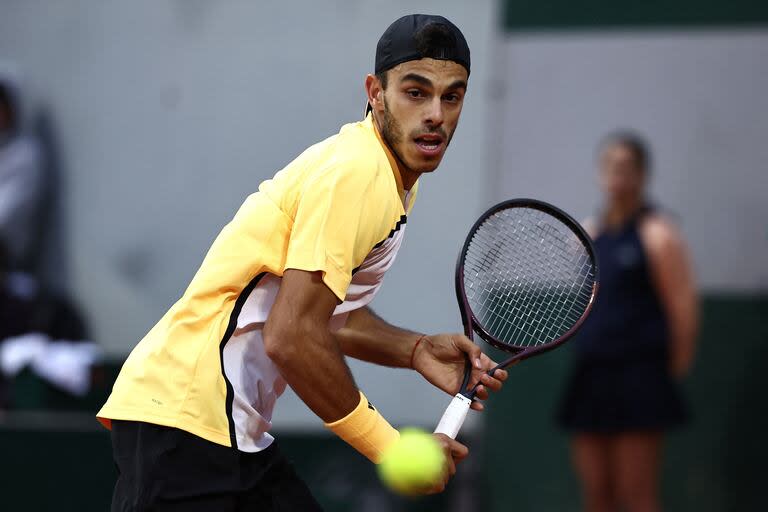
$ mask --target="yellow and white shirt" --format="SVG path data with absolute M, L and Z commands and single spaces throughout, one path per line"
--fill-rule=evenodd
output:
M 96 417 L 109 428 L 111 419 L 141 421 L 182 429 L 210 441 L 249 452 L 261 451 L 274 440 L 268 433 L 275 403 L 287 384 L 264 350 L 261 333 L 286 269 L 321 271 L 324 282 L 340 300 L 329 323 L 332 329 L 343 327 L 348 313 L 371 302 L 401 245 L 408 213 L 413 205 L 417 187 L 404 192 L 396 161 L 383 142 L 370 115 L 364 121 L 343 126 L 339 133 L 309 148 L 247 198 L 231 222 L 223 228 L 183 296 L 132 351 L 117 378 L 112 393 Z

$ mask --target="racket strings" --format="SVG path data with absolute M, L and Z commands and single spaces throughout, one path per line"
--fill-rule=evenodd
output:
M 466 251 L 464 262 L 465 292 L 471 309 L 480 326 L 499 341 L 511 345 L 523 347 L 551 342 L 559 338 L 574 326 L 590 303 L 595 276 L 592 258 L 578 237 L 565 225 L 547 213 L 531 208 L 517 207 L 499 211 L 488 218 L 476 231 Z
M 531 341 L 542 342 L 550 341 L 566 330 L 562 328 L 562 323 L 552 322 L 553 318 L 552 312 L 544 310 L 544 315 L 534 307 L 535 302 L 531 301 L 528 307 L 520 303 L 521 297 L 542 295 L 541 291 L 525 285 L 512 292 L 501 295 L 501 299 L 496 299 L 496 308 L 482 308 L 481 322 L 485 324 L 488 330 L 494 332 L 495 336 L 506 342 L 523 346 L 531 344 Z M 559 286 L 559 290 L 545 292 L 544 300 L 563 302 L 563 297 L 566 291 Z M 577 301 L 572 301 L 571 306 L 565 312 L 565 319 L 575 323 L 577 318 L 570 314 Z M 499 289 L 485 289 L 491 297 L 500 295 Z M 493 309 L 506 309 L 503 315 Z M 510 321 L 510 315 L 515 315 L 517 322 Z M 523 342 L 518 338 L 523 337 L 528 338 L 528 343 Z M 516 338 L 511 338 L 510 334 L 515 334 Z
M 531 307 L 534 303 L 529 304 L 527 308 L 519 303 L 521 297 L 533 296 L 543 297 L 543 300 L 557 300 L 561 302 L 566 290 L 560 285 L 556 289 L 543 291 L 528 280 L 524 280 L 522 287 L 517 285 L 515 292 L 503 294 L 503 300 L 499 304 L 502 308 L 511 309 L 512 313 L 517 315 L 520 325 L 516 326 L 512 322 L 506 321 L 505 330 L 498 333 L 500 326 L 500 320 L 506 320 L 500 315 L 496 315 L 493 322 L 489 324 L 491 329 L 497 331 L 497 336 L 509 339 L 510 330 L 517 327 L 515 334 L 519 337 L 523 334 L 541 340 L 548 331 L 555 332 L 559 326 L 555 323 L 551 322 L 552 318 L 551 311 L 544 311 L 544 315 L 539 317 L 540 322 L 536 324 L 536 316 L 534 311 Z M 516 308 L 511 302 L 518 302 Z M 519 343 L 517 339 L 510 340 Z M 497 294 L 498 290 L 492 290 Z M 485 315 L 486 321 L 489 315 Z
M 528 303 L 528 307 L 520 304 L 521 297 L 538 296 L 550 301 L 555 300 L 562 302 L 567 292 L 561 285 L 553 290 L 544 290 L 538 289 L 527 280 L 522 287 L 518 286 L 513 293 L 504 293 L 501 301 L 497 301 L 501 309 L 506 309 L 512 314 L 517 316 L 517 325 L 503 315 L 495 314 L 492 322 L 488 322 L 489 313 L 498 313 L 487 309 L 484 319 L 490 330 L 495 331 L 496 335 L 506 341 L 522 345 L 526 345 L 531 343 L 521 343 L 520 337 L 524 336 L 530 340 L 545 342 L 551 337 L 556 337 L 562 329 L 561 325 L 556 322 L 552 322 L 552 310 L 538 311 L 533 308 L 535 302 Z M 565 318 L 569 318 L 569 314 L 573 309 L 573 303 L 565 312 Z M 491 290 L 493 294 L 499 294 L 498 290 Z M 510 335 L 515 333 L 516 337 L 510 340 Z M 499 330 L 503 326 L 505 330 Z

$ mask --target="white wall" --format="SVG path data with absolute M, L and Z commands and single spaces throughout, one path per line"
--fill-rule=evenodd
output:
M 452 271 L 457 248 L 474 217 L 484 208 L 486 106 L 494 2 L 389 1 L 215 2 L 197 0 L 25 2 L 4 0 L 0 17 L 0 60 L 14 60 L 23 72 L 37 102 L 50 105 L 62 152 L 67 210 L 71 288 L 89 316 L 96 339 L 114 354 L 126 353 L 181 294 L 214 237 L 250 192 L 309 145 L 336 132 L 341 124 L 360 119 L 364 103 L 363 78 L 372 69 L 376 40 L 391 21 L 408 12 L 442 13 L 462 28 L 472 49 L 473 71 L 461 125 L 439 172 L 422 182 L 421 196 L 409 221 L 405 245 L 374 307 L 389 320 L 420 331 L 456 330 L 460 325 L 452 289 Z M 361 387 L 394 422 L 433 424 L 448 400 L 416 378 L 399 371 L 356 365 L 354 369 Z M 277 406 L 276 425 L 318 424 L 297 400 L 290 398 Z
M 632 127 L 648 135 L 656 157 L 651 196 L 680 216 L 683 230 L 689 239 L 701 284 L 711 290 L 750 292 L 768 289 L 768 86 L 768 31 L 700 31 L 656 32 L 549 33 L 508 36 L 498 50 L 493 82 L 499 85 L 490 132 L 494 154 L 495 200 L 511 196 L 533 196 L 549 200 L 580 217 L 594 213 L 599 202 L 594 165 L 595 144 L 603 135 L 616 128 Z

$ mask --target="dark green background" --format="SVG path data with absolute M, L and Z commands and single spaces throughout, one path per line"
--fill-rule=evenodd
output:
M 711 297 L 703 302 L 701 333 L 696 367 L 685 385 L 695 418 L 689 427 L 668 437 L 663 479 L 664 510 L 708 512 L 765 510 L 761 487 L 768 477 L 768 455 L 764 435 L 768 428 L 768 408 L 765 393 L 768 383 L 768 297 Z M 567 438 L 553 426 L 552 417 L 569 364 L 565 351 L 554 352 L 515 367 L 505 392 L 495 400 L 489 410 L 490 424 L 488 446 L 485 462 L 491 484 L 487 488 L 495 510 L 533 511 L 538 510 L 579 511 L 578 487 L 568 462 Z M 514 389 L 525 390 L 516 396 Z
M 505 28 L 510 31 L 547 30 L 570 30 L 584 28 L 623 28 L 684 27 L 699 26 L 703 27 L 768 25 L 768 3 L 764 0 L 646 0 L 631 2 L 616 2 L 608 0 L 543 0 L 535 1 L 507 0 L 502 3 L 502 18 Z
M 764 510 L 762 486 L 768 478 L 768 455 L 764 435 L 768 428 L 768 409 L 765 394 L 768 383 L 768 297 L 718 297 L 708 297 L 703 304 L 703 322 L 696 368 L 685 386 L 696 418 L 688 429 L 669 436 L 664 467 L 663 491 L 666 510 L 708 512 Z M 472 446 L 474 467 L 465 464 L 461 470 L 462 480 L 452 484 L 454 495 L 460 494 L 490 511 L 579 511 L 578 487 L 569 467 L 566 438 L 553 426 L 552 416 L 569 363 L 568 348 L 527 361 L 513 369 L 507 388 L 488 403 L 486 437 L 466 441 Z M 103 398 L 112 375 L 107 372 L 104 385 L 82 405 L 92 410 L 81 416 L 67 415 L 0 419 L 0 451 L 3 455 L 0 478 L 3 483 L 3 510 L 107 511 L 115 475 L 111 460 L 109 436 L 95 425 L 92 412 Z M 277 433 L 284 450 L 294 461 L 328 511 L 360 511 L 373 508 L 373 502 L 389 506 L 382 510 L 449 510 L 445 496 L 411 502 L 394 499 L 378 483 L 372 466 L 337 439 L 320 434 Z M 52 408 L 73 407 L 52 390 L 28 377 L 17 385 L 18 399 L 36 407 L 46 403 Z

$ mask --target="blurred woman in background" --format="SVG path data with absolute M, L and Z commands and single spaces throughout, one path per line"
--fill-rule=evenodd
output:
M 35 252 L 40 242 L 39 237 L 42 232 L 41 218 L 45 188 L 42 155 L 39 140 L 26 127 L 21 98 L 22 93 L 18 76 L 0 67 L 0 236 L 4 239 L 11 269 L 31 271 L 37 256 Z
M 697 298 L 685 244 L 676 226 L 646 198 L 646 188 L 650 167 L 650 153 L 641 137 L 631 133 L 615 133 L 606 138 L 599 148 L 599 182 L 605 201 L 598 216 L 586 222 L 585 227 L 594 241 L 599 260 L 601 285 L 593 311 L 582 327 L 575 341 L 576 362 L 558 413 L 559 424 L 572 434 L 572 460 L 582 487 L 586 510 L 590 512 L 654 512 L 660 510 L 658 487 L 663 432 L 687 421 L 687 412 L 678 389 L 678 381 L 688 373 L 693 360 L 697 321 Z

